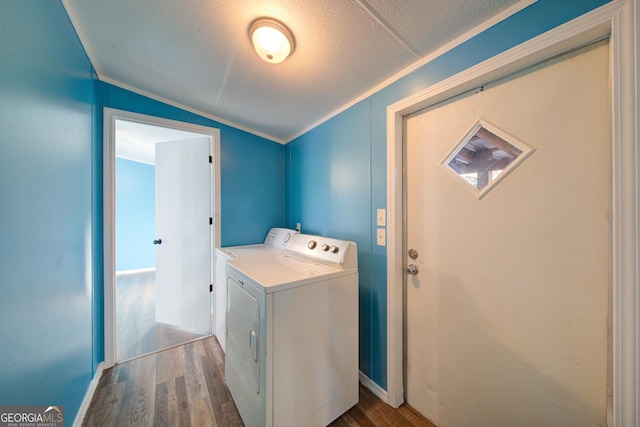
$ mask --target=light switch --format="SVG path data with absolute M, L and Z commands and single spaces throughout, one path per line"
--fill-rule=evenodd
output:
M 377 231 L 377 245 L 380 246 L 385 246 L 386 244 L 386 230 L 383 228 L 378 228 Z
M 386 210 L 384 209 L 377 209 L 377 226 L 386 226 Z

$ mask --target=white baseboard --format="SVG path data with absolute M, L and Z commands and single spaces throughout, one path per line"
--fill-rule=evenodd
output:
M 102 376 L 104 368 L 104 362 L 100 362 L 97 368 L 93 378 L 90 383 L 84 398 L 73 423 L 73 427 L 81 427 L 99 382 Z
M 362 384 L 383 401 L 383 402 L 388 404 L 387 391 L 385 390 L 367 376 L 361 371 L 359 371 L 359 379 Z

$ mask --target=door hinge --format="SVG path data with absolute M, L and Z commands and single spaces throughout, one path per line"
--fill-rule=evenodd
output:
M 213 284 L 210 284 L 210 289 L 209 287 L 210 290 L 208 291 L 213 292 Z
M 211 165 L 213 161 L 213 157 L 211 156 L 209 156 L 209 162 Z
M 213 225 L 213 219 L 211 216 L 209 219 L 209 224 L 212 225 Z

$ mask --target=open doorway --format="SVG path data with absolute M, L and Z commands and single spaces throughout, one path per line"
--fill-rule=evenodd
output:
M 212 251 L 219 241 L 219 183 L 219 131 L 215 129 L 105 108 L 105 204 L 105 361 L 107 366 L 207 336 L 212 335 Z

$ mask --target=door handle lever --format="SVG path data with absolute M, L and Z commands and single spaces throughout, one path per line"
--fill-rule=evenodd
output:
M 158 245 L 162 243 L 162 240 L 160 239 L 155 239 L 157 240 L 153 240 L 153 244 L 156 245 Z

